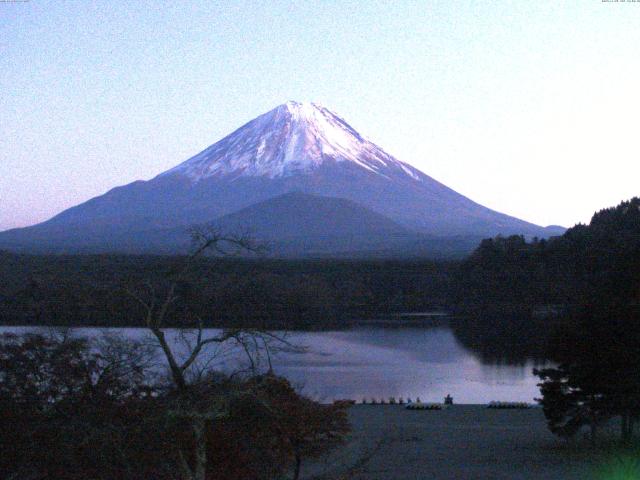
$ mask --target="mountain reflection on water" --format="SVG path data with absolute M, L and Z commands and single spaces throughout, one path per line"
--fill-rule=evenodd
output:
M 286 351 L 275 353 L 272 359 L 275 372 L 288 378 L 305 394 L 321 401 L 348 398 L 359 402 L 363 399 L 420 398 L 424 401 L 442 401 L 445 395 L 452 394 L 456 403 L 484 403 L 495 400 L 532 402 L 539 394 L 536 377 L 531 374 L 535 362 L 522 357 L 516 361 L 487 361 L 486 355 L 473 351 L 456 338 L 455 328 L 443 326 L 387 328 L 376 326 L 361 326 L 341 331 L 295 332 L 287 334 L 287 339 L 293 345 L 305 347 L 304 352 Z M 220 369 L 233 370 L 242 356 L 230 350 L 216 350 L 220 360 L 214 364 Z M 144 339 L 148 334 L 145 329 L 126 328 L 108 330 L 133 339 Z M 105 330 L 93 328 L 76 329 L 78 335 L 92 336 L 98 335 Z M 16 327 L 3 327 L 0 331 L 23 331 L 29 329 Z M 168 337 L 177 342 L 177 331 L 172 331 Z

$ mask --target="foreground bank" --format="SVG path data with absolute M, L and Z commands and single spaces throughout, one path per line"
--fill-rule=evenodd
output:
M 581 437 L 568 442 L 553 436 L 546 427 L 544 416 L 540 408 L 521 410 L 497 410 L 478 405 L 458 405 L 438 411 L 409 411 L 399 406 L 380 406 L 358 405 L 351 408 L 349 414 L 353 429 L 349 443 L 338 451 L 312 465 L 305 466 L 306 478 L 310 480 L 345 478 L 360 480 L 420 480 L 424 479 L 443 480 L 499 479 L 564 480 L 615 478 L 608 475 L 615 469 L 629 469 L 629 465 L 611 443 L 605 438 L 597 451 L 591 448 L 587 439 Z M 639 478 L 637 475 L 623 478 Z

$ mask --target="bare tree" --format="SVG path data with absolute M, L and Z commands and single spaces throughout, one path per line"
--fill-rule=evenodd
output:
M 181 352 L 167 337 L 169 312 L 178 300 L 178 285 L 192 276 L 195 265 L 204 257 L 211 255 L 215 257 L 227 257 L 242 253 L 258 254 L 263 248 L 246 235 L 228 235 L 212 229 L 199 229 L 191 231 L 194 244 L 193 252 L 183 260 L 167 277 L 168 283 L 161 294 L 149 280 L 143 288 L 128 288 L 126 292 L 141 305 L 144 313 L 144 323 L 155 339 L 164 356 L 175 388 L 175 400 L 170 414 L 190 430 L 193 440 L 190 447 L 178 446 L 177 456 L 183 480 L 204 480 L 207 466 L 206 431 L 207 423 L 225 417 L 228 413 L 230 401 L 239 393 L 211 382 L 210 369 L 211 356 L 203 354 L 209 347 L 227 345 L 240 349 L 248 360 L 248 373 L 256 373 L 265 355 L 271 370 L 271 357 L 269 351 L 275 343 L 288 344 L 283 337 L 263 330 L 253 329 L 225 329 L 216 333 L 206 332 L 202 318 L 195 317 L 194 323 L 189 330 L 181 330 L 177 337 L 182 347 Z

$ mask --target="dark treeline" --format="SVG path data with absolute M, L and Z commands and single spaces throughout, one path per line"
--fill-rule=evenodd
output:
M 203 318 L 207 326 L 254 326 L 274 328 L 322 328 L 348 325 L 351 319 L 362 318 L 393 312 L 416 311 L 446 304 L 454 263 L 440 263 L 427 260 L 402 261 L 292 260 L 228 259 L 204 258 L 199 260 L 189 278 L 180 283 L 177 302 L 171 313 L 171 321 L 176 325 L 191 321 L 193 316 Z M 158 290 L 165 288 L 165 280 L 184 259 L 180 257 L 110 255 L 47 256 L 20 255 L 0 251 L 0 323 L 18 325 L 38 324 L 43 325 L 139 326 L 142 316 L 138 305 L 127 293 L 127 289 L 147 285 Z
M 635 198 L 618 206 L 597 212 L 588 225 L 578 224 L 559 237 L 528 242 L 521 236 L 501 237 L 484 240 L 473 254 L 461 264 L 452 281 L 451 302 L 463 313 L 455 322 L 456 333 L 463 342 L 490 357 L 512 352 L 541 357 L 553 357 L 554 353 L 550 347 L 553 338 L 584 327 L 583 314 L 595 308 L 602 310 L 620 310 L 637 304 L 640 296 L 640 199 Z M 638 329 L 638 324 L 630 323 L 624 327 L 629 330 Z
M 593 304 L 637 302 L 640 266 L 640 200 L 635 199 L 595 214 L 589 225 L 577 225 L 561 236 L 546 240 L 527 241 L 521 236 L 501 237 L 484 240 L 470 257 L 460 262 L 442 262 L 426 260 L 346 260 L 200 259 L 188 281 L 180 281 L 178 299 L 168 318 L 174 325 L 193 324 L 193 316 L 204 319 L 206 326 L 255 326 L 273 328 L 324 328 L 350 325 L 352 320 L 405 311 L 418 311 L 443 305 L 459 313 L 451 324 L 462 343 L 488 358 L 512 360 L 548 356 L 547 341 L 554 332 L 574 323 L 575 313 Z M 4 324 L 139 326 L 143 315 L 137 304 L 127 293 L 127 289 L 148 285 L 160 291 L 165 287 L 164 281 L 183 257 L 109 255 L 81 256 L 40 256 L 0 253 L 0 322 Z
M 564 235 L 546 240 L 534 239 L 531 243 L 519 236 L 484 240 L 470 258 L 465 261 L 456 280 L 457 300 L 468 306 L 481 308 L 487 305 L 558 305 L 567 306 L 584 304 L 604 296 L 613 301 L 631 298 L 636 291 L 640 272 L 640 199 L 635 198 L 616 207 L 597 212 L 589 225 L 580 224 L 568 230 Z
M 640 417 L 640 358 L 638 346 L 640 342 L 640 198 L 634 198 L 615 207 L 596 212 L 589 225 L 577 225 L 558 238 L 528 242 L 521 237 L 498 238 L 484 241 L 469 259 L 463 263 L 453 284 L 458 305 L 471 314 L 459 319 L 457 327 L 460 338 L 488 353 L 498 345 L 510 344 L 511 351 L 539 348 L 538 353 L 554 362 L 554 366 L 536 371 L 541 380 L 541 402 L 551 430 L 560 436 L 572 436 L 588 425 L 594 443 L 600 426 L 619 416 L 621 439 L 628 443 L 633 436 L 634 426 Z M 504 312 L 518 312 L 516 321 Z M 503 312 L 497 316 L 488 313 Z

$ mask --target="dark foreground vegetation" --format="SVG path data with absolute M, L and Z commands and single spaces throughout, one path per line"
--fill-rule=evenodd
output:
M 194 479 L 275 479 L 290 471 L 296 479 L 303 460 L 321 453 L 340 443 L 348 428 L 344 405 L 325 406 L 299 396 L 285 379 L 269 374 L 247 374 L 231 377 L 200 371 L 198 378 L 184 376 L 185 382 L 159 374 L 153 348 L 113 336 L 91 340 L 62 335 L 52 336 L 6 334 L 0 337 L 0 450 L 0 479 Z

